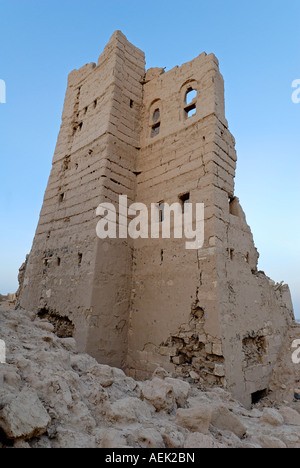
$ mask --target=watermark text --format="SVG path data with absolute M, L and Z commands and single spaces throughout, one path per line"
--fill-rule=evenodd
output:
M 292 349 L 296 349 L 295 350 L 292 355 L 292 362 L 295 364 L 300 364 L 300 339 L 296 340 L 295 339 L 292 345 Z
M 157 239 L 161 238 L 166 239 L 186 239 L 185 248 L 188 250 L 198 250 L 202 248 L 204 244 L 204 203 L 174 203 L 170 205 L 164 202 L 151 204 L 150 209 L 143 203 L 134 203 L 128 207 L 128 197 L 123 195 L 119 197 L 119 205 L 117 208 L 111 203 L 103 203 L 99 205 L 95 214 L 101 218 L 96 227 L 97 236 L 101 239 L 127 239 L 128 237 L 132 239 Z
M 4 341 L 2 340 L 0 340 L 0 364 L 5 364 L 6 362 L 6 345 Z

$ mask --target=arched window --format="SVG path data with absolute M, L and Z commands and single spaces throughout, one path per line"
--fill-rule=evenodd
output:
M 156 136 L 160 133 L 161 121 L 161 116 L 160 109 L 158 108 L 156 108 L 153 113 L 152 120 L 151 133 L 151 137 L 155 137 Z
M 187 118 L 189 118 L 196 114 L 197 110 L 197 97 L 198 95 L 197 90 L 190 86 L 187 90 L 185 96 L 185 106 L 184 111 L 186 119 Z

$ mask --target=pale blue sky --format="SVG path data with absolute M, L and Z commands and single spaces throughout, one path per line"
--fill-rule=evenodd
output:
M 0 293 L 16 291 L 18 268 L 30 250 L 49 174 L 59 128 L 68 72 L 97 59 L 114 30 L 121 29 L 130 41 L 146 52 L 147 68 L 155 66 L 170 68 L 188 61 L 204 51 L 215 53 L 219 59 L 226 86 L 226 113 L 230 128 L 237 141 L 238 161 L 236 192 L 245 210 L 261 255 L 260 268 L 278 282 L 283 280 L 290 284 L 297 316 L 300 318 L 299 237 L 299 177 L 300 173 L 299 152 L 300 105 L 291 103 L 292 81 L 300 78 L 300 0 L 191 0 L 187 2 L 172 0 L 144 2 L 133 0 L 0 0 L 0 79 L 5 80 L 7 87 L 7 104 L 0 104 L 0 208 L 1 218 L 0 241 Z

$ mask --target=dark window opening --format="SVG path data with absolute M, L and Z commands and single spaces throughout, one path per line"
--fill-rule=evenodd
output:
M 60 257 L 57 257 L 57 266 L 60 266 L 61 265 L 61 261 Z
M 79 130 L 81 131 L 83 126 L 83 122 L 81 122 L 78 126 Z
M 47 319 L 54 327 L 54 333 L 60 338 L 73 338 L 74 334 L 75 327 L 71 320 L 66 316 L 62 316 L 55 312 L 47 308 L 43 308 L 39 310 L 38 315 L 39 318 L 44 320 Z
M 98 102 L 97 98 L 94 102 L 94 108 L 96 108 L 98 103 Z
M 85 107 L 84 113 L 87 114 L 88 110 L 88 107 Z
M 163 264 L 164 258 L 164 251 L 162 248 L 161 253 L 161 261 Z
M 65 194 L 63 193 L 62 192 L 59 196 L 59 200 L 61 204 L 63 202 L 65 198 Z
M 130 108 L 133 108 L 134 102 L 131 98 L 130 101 Z
M 79 267 L 82 263 L 83 255 L 84 254 L 80 253 L 78 255 L 78 265 Z
M 186 205 L 186 204 L 190 202 L 190 193 L 186 193 L 186 194 L 180 196 L 179 198 L 181 203 L 183 213 L 184 211 L 185 213 Z
M 266 389 L 252 393 L 251 397 L 252 401 L 253 406 L 254 405 L 260 402 L 260 401 L 268 396 L 268 389 Z
M 234 249 L 230 249 L 230 260 L 234 260 L 234 251 L 235 253 Z

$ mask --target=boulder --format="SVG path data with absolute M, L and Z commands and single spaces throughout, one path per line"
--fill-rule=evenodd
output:
M 279 410 L 279 411 L 284 420 L 284 423 L 287 425 L 296 426 L 300 426 L 300 415 L 298 412 L 291 408 L 287 407 L 284 407 Z
M 164 380 L 155 377 L 152 381 L 148 381 L 143 383 L 142 388 L 142 397 L 154 406 L 157 411 L 166 411 L 168 414 L 172 411 L 176 404 L 174 390 L 172 385 Z
M 202 405 L 193 408 L 187 409 L 181 409 L 177 410 L 176 415 L 175 421 L 177 425 L 184 427 L 192 432 L 199 432 L 203 434 L 209 434 L 209 429 L 211 422 L 212 413 L 211 409 L 209 405 Z
M 276 409 L 270 408 L 264 408 L 261 420 L 261 422 L 268 424 L 272 426 L 282 426 L 284 423 L 284 419 L 282 415 Z
M 242 438 L 246 434 L 247 430 L 246 428 L 239 418 L 234 414 L 223 404 L 213 405 L 211 424 L 220 430 L 233 432 L 237 437 Z
M 36 392 L 25 387 L 15 398 L 0 411 L 0 427 L 4 432 L 8 439 L 29 439 L 40 436 L 46 432 L 51 420 L 47 412 L 40 401 Z
M 167 378 L 166 377 L 165 382 L 169 383 L 173 388 L 173 390 L 175 398 L 176 403 L 179 408 L 182 408 L 186 406 L 186 403 L 190 393 L 191 388 L 189 383 L 186 382 L 179 379 Z

